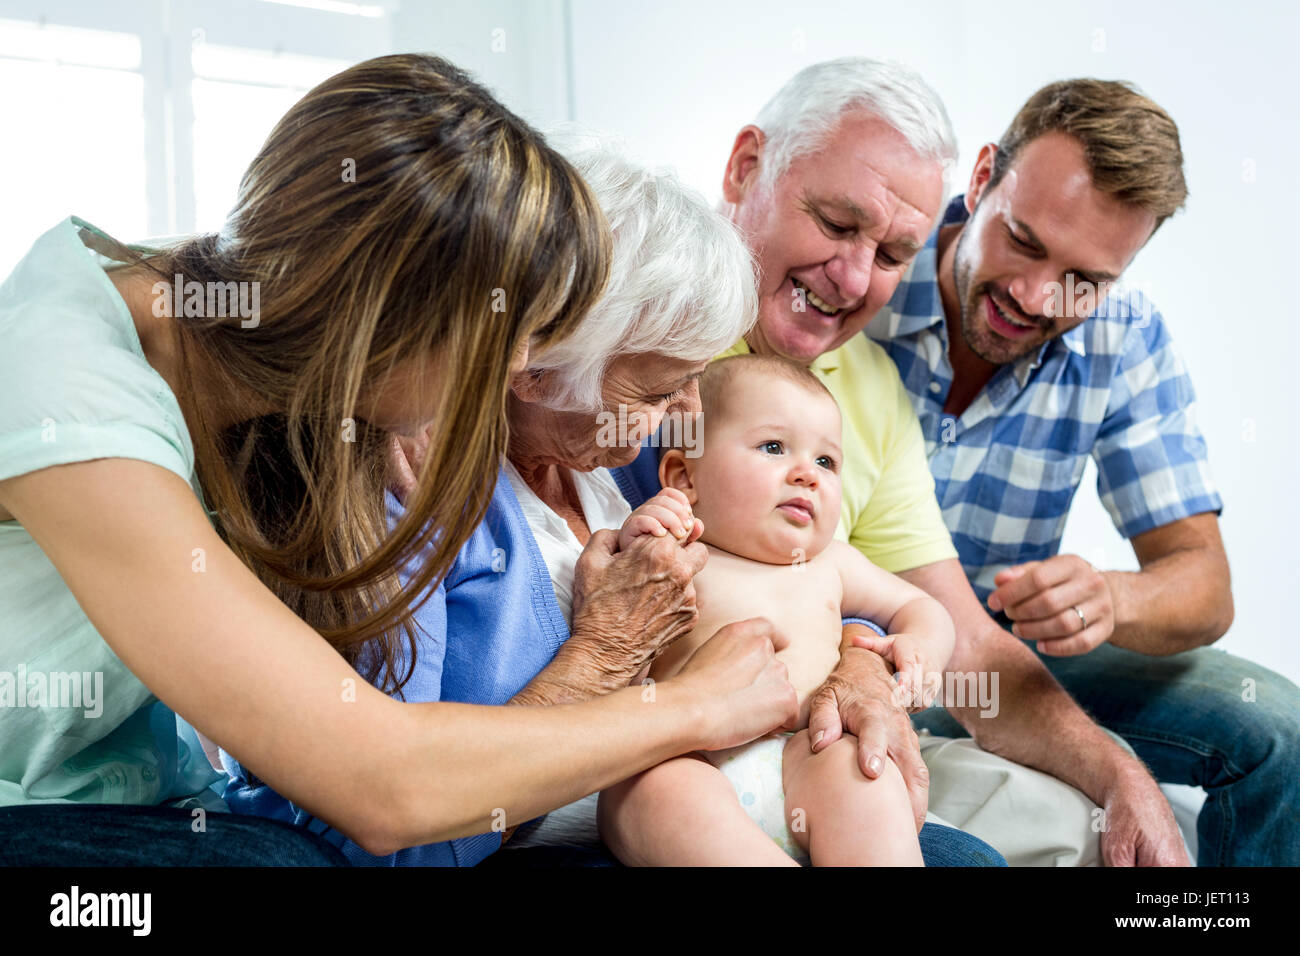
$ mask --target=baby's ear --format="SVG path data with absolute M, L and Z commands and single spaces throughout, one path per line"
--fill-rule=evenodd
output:
M 669 449 L 663 453 L 659 465 L 659 477 L 662 488 L 674 488 L 684 493 L 692 507 L 697 503 L 698 497 L 691 478 L 684 451 L 680 449 Z

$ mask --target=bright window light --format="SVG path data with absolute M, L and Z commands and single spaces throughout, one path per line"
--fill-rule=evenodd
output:
M 196 227 L 200 232 L 219 230 L 235 200 L 240 179 L 277 121 L 312 87 L 352 64 L 346 61 L 202 44 L 193 51 L 194 156 Z
M 138 36 L 124 33 L 41 24 L 27 21 L 0 19 L 0 57 L 125 70 L 138 70 L 141 62 L 141 44 Z
M 118 33 L 0 20 L 0 89 L 11 91 L 0 99 L 0 130 L 4 131 L 4 149 L 0 150 L 0 181 L 6 183 L 0 233 L 0 278 L 6 276 L 40 235 L 73 213 L 127 242 L 148 236 L 143 77 L 139 72 L 140 46 L 138 37 Z
M 354 15 L 375 18 L 383 16 L 385 12 L 384 8 L 378 5 L 349 2 L 342 0 L 263 0 L 266 2 L 311 9 L 348 15 Z

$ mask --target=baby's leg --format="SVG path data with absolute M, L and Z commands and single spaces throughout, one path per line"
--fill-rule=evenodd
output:
M 597 806 L 601 837 L 619 860 L 628 866 L 794 866 L 798 865 L 752 821 L 740 805 L 733 787 L 725 775 L 702 757 L 689 755 L 672 759 L 602 792 Z
M 783 751 L 783 770 L 787 820 L 799 846 L 810 854 L 814 866 L 924 866 L 915 823 L 904 780 L 893 761 L 886 758 L 881 774 L 874 780 L 867 778 L 858 767 L 858 739 L 847 734 L 817 754 L 810 753 L 807 729 L 792 736 Z

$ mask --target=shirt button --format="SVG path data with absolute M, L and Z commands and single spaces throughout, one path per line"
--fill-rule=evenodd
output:
M 932 381 L 929 385 L 929 389 L 931 393 L 937 394 L 941 391 L 942 387 L 940 383 L 936 381 Z

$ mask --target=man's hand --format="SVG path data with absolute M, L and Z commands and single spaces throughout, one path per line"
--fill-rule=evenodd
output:
M 1043 562 L 1030 562 L 1005 569 L 994 578 L 997 589 L 988 597 L 988 606 L 993 612 L 1004 611 L 1013 622 L 1012 633 L 1023 639 L 1036 641 L 1040 653 L 1052 656 L 1071 656 L 1091 651 L 1112 636 L 1115 626 L 1115 602 L 1105 576 L 1078 555 L 1056 555 Z
M 820 752 L 847 732 L 857 737 L 859 745 L 859 767 L 868 778 L 878 778 L 887 757 L 893 759 L 906 782 L 918 832 L 923 824 L 928 804 L 929 772 L 921 758 L 918 738 L 905 711 L 894 702 L 895 682 L 878 654 L 850 645 L 843 650 L 839 665 L 810 699 L 809 738 L 814 753 Z M 867 635 L 868 630 L 861 625 L 851 624 L 844 629 L 845 640 Z
M 931 707 L 942 691 L 943 669 L 927 656 L 928 641 L 911 634 L 900 633 L 884 637 L 874 634 L 856 635 L 851 638 L 854 645 L 877 653 L 894 668 L 896 684 L 894 702 L 911 714 Z
M 1140 766 L 1123 773 L 1112 786 L 1107 789 L 1102 810 L 1104 814 L 1100 848 L 1105 866 L 1191 866 L 1184 843 L 1169 804 L 1153 778 Z

